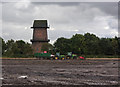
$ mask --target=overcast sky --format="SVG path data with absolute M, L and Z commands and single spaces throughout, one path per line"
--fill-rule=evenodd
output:
M 45 2 L 46 3 L 40 2 L 32 2 L 29 1 L 25 2 L 14 2 L 10 3 L 6 2 L 2 3 L 2 37 L 6 40 L 12 39 L 17 40 L 21 40 L 21 39 L 25 41 L 30 42 L 30 39 L 32 39 L 33 31 L 30 27 L 34 26 L 33 25 L 33 21 L 37 19 L 37 20 L 41 20 L 43 19 L 48 20 L 48 24 L 50 25 L 50 29 L 48 31 L 48 37 L 51 41 L 49 42 L 52 43 L 59 37 L 62 37 L 69 38 L 73 35 L 77 33 L 79 34 L 83 34 L 88 33 L 86 32 L 92 33 L 100 37 L 113 37 L 118 36 L 118 3 L 116 2 L 88 2 L 63 2 L 49 2 L 51 3 Z

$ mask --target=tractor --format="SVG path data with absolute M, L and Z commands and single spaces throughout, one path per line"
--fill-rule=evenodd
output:
M 65 55 L 60 55 L 60 53 L 58 51 L 55 56 L 55 60 L 59 60 L 57 59 L 64 60 L 65 59 Z
M 63 60 L 76 59 L 80 59 L 84 60 L 85 58 L 81 56 L 77 56 L 76 54 L 72 54 L 72 52 L 68 52 L 67 55 L 60 55 L 60 53 L 58 52 L 54 55 L 51 54 L 46 52 L 45 50 L 43 53 L 34 53 L 34 56 L 39 59 L 45 59 L 58 60 Z

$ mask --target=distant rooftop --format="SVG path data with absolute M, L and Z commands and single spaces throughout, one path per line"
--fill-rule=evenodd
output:
M 49 28 L 47 22 L 47 20 L 34 20 L 33 27 L 30 28 Z

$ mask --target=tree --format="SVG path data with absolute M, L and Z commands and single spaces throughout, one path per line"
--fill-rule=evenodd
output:
M 85 54 L 90 55 L 95 55 L 99 54 L 99 39 L 96 35 L 88 33 L 87 32 L 84 36 L 85 40 Z
M 4 55 L 6 47 L 5 41 L 0 37 L 0 54 Z
M 60 52 L 61 54 L 65 54 L 70 51 L 71 51 L 71 40 L 69 39 L 67 39 L 63 37 L 59 38 L 58 38 L 54 44 L 56 51 Z
M 32 49 L 30 44 L 28 43 L 26 43 L 22 40 L 18 40 L 20 41 L 16 41 L 15 46 L 14 50 L 13 48 L 14 56 L 17 57 L 30 57 L 28 56 L 32 55 Z
M 118 46 L 118 55 L 120 55 L 120 37 L 117 38 Z
M 44 51 L 50 52 L 50 54 L 53 50 L 53 48 L 52 44 L 48 43 L 44 43 L 42 46 L 41 50 Z
M 118 40 L 118 38 L 116 36 L 114 39 L 113 37 L 111 41 L 113 52 L 114 55 L 117 55 L 119 51 Z
M 111 39 L 109 38 L 101 38 L 99 43 L 100 49 L 100 53 L 104 55 L 113 55 L 114 52 L 113 51 L 112 42 L 111 44 Z
M 12 50 L 14 46 L 14 42 L 15 44 L 14 40 L 10 39 L 12 40 L 8 40 L 6 43 L 6 49 L 5 56 L 12 57 L 14 54 Z
M 76 54 L 84 54 L 85 40 L 84 42 L 85 39 L 83 35 L 79 34 L 76 34 L 72 36 L 71 40 L 72 52 Z
M 5 55 L 6 53 L 6 56 L 11 57 L 30 57 L 28 56 L 32 55 L 32 49 L 30 44 L 29 43 L 25 43 L 23 40 L 19 40 L 15 42 L 14 40 L 7 40 L 9 41 L 5 44 L 7 45 L 6 51 Z

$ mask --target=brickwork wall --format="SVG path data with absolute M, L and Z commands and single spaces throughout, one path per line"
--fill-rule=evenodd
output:
M 32 45 L 33 53 L 38 53 L 42 52 L 41 49 L 43 44 L 48 42 L 33 42 Z
M 43 28 L 39 29 L 40 28 L 35 28 L 33 34 L 33 40 L 48 40 L 47 35 L 47 29 Z
M 47 29 L 43 28 L 35 28 L 33 31 L 33 40 L 43 40 L 47 41 L 48 40 L 47 33 Z M 32 45 L 33 53 L 39 53 L 43 51 L 41 51 L 42 45 L 43 44 L 48 42 L 33 42 Z

